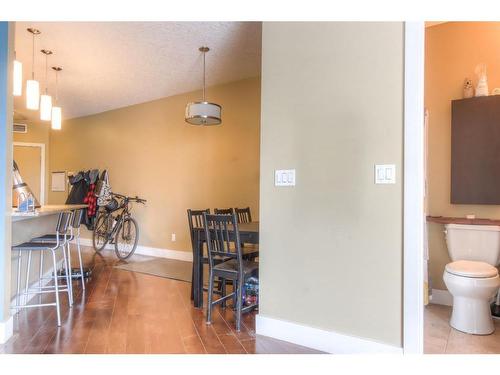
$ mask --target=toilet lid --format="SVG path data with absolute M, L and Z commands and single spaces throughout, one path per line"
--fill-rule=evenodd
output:
M 485 278 L 494 277 L 498 275 L 498 270 L 490 264 L 484 262 L 472 261 L 460 260 L 447 264 L 445 268 L 447 272 L 460 276 L 466 277 L 477 278 Z

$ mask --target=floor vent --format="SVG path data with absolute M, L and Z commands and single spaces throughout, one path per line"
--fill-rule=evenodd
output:
M 27 124 L 18 123 L 14 123 L 13 126 L 13 132 L 16 133 L 27 133 Z

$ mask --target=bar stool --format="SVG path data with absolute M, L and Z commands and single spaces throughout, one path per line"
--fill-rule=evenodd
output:
M 71 251 L 70 246 L 71 242 L 75 241 L 77 246 L 77 250 L 79 261 L 80 277 L 82 286 L 82 290 L 85 290 L 85 279 L 83 270 L 83 266 L 80 243 L 80 227 L 83 219 L 84 209 L 74 210 L 73 218 L 71 222 L 70 232 L 69 237 L 67 243 L 68 263 L 70 268 L 69 273 L 71 289 L 71 294 L 73 298 L 72 276 L 71 261 Z M 55 234 L 47 234 L 42 236 L 34 238 L 30 241 L 33 242 L 46 243 L 55 242 L 57 235 Z
M 67 292 L 69 304 L 72 304 L 71 286 L 69 276 L 69 264 L 66 254 L 65 247 L 68 241 L 68 230 L 69 224 L 73 216 L 72 212 L 65 211 L 60 213 L 57 221 L 55 242 L 40 243 L 38 242 L 27 242 L 12 247 L 12 251 L 19 251 L 18 264 L 16 305 L 11 308 L 18 310 L 22 308 L 50 306 L 55 306 L 57 314 L 57 325 L 61 326 L 60 305 L 59 292 Z M 39 269 L 43 270 L 43 258 L 41 255 L 46 251 L 50 251 L 52 255 L 53 267 L 53 277 L 54 285 L 43 286 L 41 282 L 42 278 L 40 275 L 39 286 L 29 286 L 29 276 L 31 265 L 31 258 L 33 250 L 40 252 L 41 265 Z M 44 294 L 55 293 L 55 303 L 20 304 L 20 296 L 25 295 L 27 300 L 29 295 Z M 62 251 L 64 262 L 66 284 L 66 288 L 61 288 L 58 280 L 60 277 L 57 273 L 57 266 L 56 251 L 60 248 Z M 20 289 L 22 252 L 28 252 L 28 260 L 26 274 L 26 280 L 25 291 L 21 294 Z

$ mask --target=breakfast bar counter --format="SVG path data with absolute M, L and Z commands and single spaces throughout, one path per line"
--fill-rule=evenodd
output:
M 35 212 L 18 212 L 14 207 L 12 210 L 12 222 L 20 221 L 23 220 L 37 218 L 57 214 L 64 211 L 68 211 L 85 208 L 88 206 L 85 204 L 73 204 L 71 205 L 44 205 L 36 209 Z

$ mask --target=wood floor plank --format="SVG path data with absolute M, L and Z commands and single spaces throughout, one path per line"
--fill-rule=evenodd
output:
M 196 334 L 191 336 L 183 337 L 183 343 L 185 351 L 185 353 L 190 354 L 206 354 L 207 352 L 198 334 Z
M 231 333 L 229 334 L 225 334 L 219 335 L 219 339 L 224 347 L 227 353 L 230 354 L 246 354 L 247 352 L 238 339 Z

